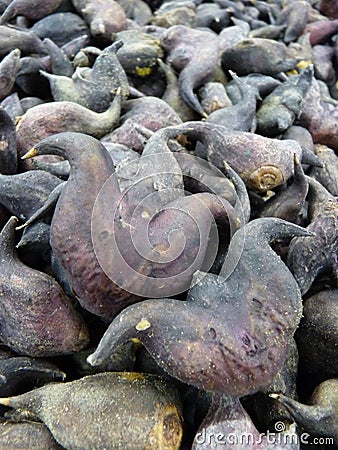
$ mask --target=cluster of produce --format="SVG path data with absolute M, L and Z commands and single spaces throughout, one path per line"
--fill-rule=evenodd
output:
M 0 337 L 0 447 L 8 449 L 183 449 L 239 448 L 283 449 L 338 448 L 338 4 L 337 0 L 1 0 L 0 5 Z

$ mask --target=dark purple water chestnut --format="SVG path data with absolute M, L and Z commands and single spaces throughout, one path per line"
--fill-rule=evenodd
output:
M 307 229 L 313 233 L 311 237 L 307 240 L 300 238 L 293 239 L 290 244 L 287 263 L 301 289 L 303 295 L 308 291 L 318 275 L 327 273 L 334 276 L 336 283 L 337 267 L 338 233 L 337 235 L 338 223 L 338 203 L 336 198 L 332 195 L 318 182 L 310 177 L 306 177 L 309 183 L 309 194 L 307 199 L 309 203 L 308 214 L 308 219 L 309 223 Z
M 328 42 L 333 35 L 335 35 L 338 29 L 338 18 L 334 20 L 319 20 L 314 22 L 308 23 L 306 27 L 305 32 L 309 34 L 309 39 L 312 46 L 315 46 L 319 44 L 324 44 Z
M 248 188 L 260 192 L 267 191 L 283 184 L 293 176 L 294 170 L 294 154 L 298 156 L 302 162 L 306 161 L 317 165 L 318 158 L 312 153 L 303 153 L 301 146 L 295 140 L 279 140 L 244 131 L 229 131 L 225 126 L 205 121 L 192 121 L 176 126 L 177 130 L 187 134 L 193 138 L 202 141 L 206 149 L 199 153 L 199 147 L 195 147 L 198 156 L 204 157 L 222 171 L 225 160 L 241 177 Z
M 302 221 L 302 216 L 301 214 L 304 207 L 306 198 L 308 191 L 308 183 L 301 165 L 297 156 L 295 156 L 295 164 L 294 175 L 291 183 L 283 189 L 278 192 L 271 198 L 267 200 L 258 214 L 258 217 L 278 217 L 291 222 L 300 224 Z
M 196 20 L 196 2 L 189 0 L 182 0 L 178 2 L 168 0 L 170 1 L 164 1 L 154 13 L 150 23 L 160 27 L 167 28 L 171 26 L 178 25 L 184 25 L 193 28 L 197 25 Z
M 31 53 L 46 54 L 47 52 L 45 48 L 41 39 L 33 32 L 29 30 L 25 29 L 20 29 L 16 27 L 12 26 L 0 25 L 0 56 L 5 55 L 11 51 L 15 49 L 20 49 L 23 54 L 27 55 Z
M 79 15 L 72 12 L 58 12 L 49 15 L 36 22 L 31 26 L 30 30 L 42 40 L 48 38 L 52 40 L 56 45 L 61 46 L 68 45 L 74 39 L 84 40 L 88 43 L 90 33 L 89 28 L 83 18 Z
M 49 382 L 64 381 L 66 375 L 53 363 L 45 359 L 39 358 L 34 358 L 26 356 L 19 356 L 7 351 L 1 351 L 0 356 L 0 374 L 1 378 L 0 395 L 5 396 L 17 395 L 45 384 Z
M 16 135 L 15 126 L 11 118 L 4 108 L 5 107 L 0 107 L 0 173 L 6 175 L 14 174 L 17 170 L 17 152 Z
M 49 66 L 52 73 L 58 75 L 70 76 L 74 73 L 74 69 L 73 65 L 64 49 L 56 44 L 49 38 L 44 38 L 43 42 L 48 52 L 49 56 L 43 58 L 43 62 L 48 70 Z
M 85 308 L 98 315 L 109 318 L 113 317 L 123 308 L 138 299 L 131 291 L 143 296 L 150 288 L 156 296 L 166 284 L 169 289 L 184 290 L 189 286 L 192 275 L 203 264 L 210 229 L 214 216 L 227 222 L 227 210 L 237 217 L 236 211 L 225 199 L 207 192 L 184 197 L 182 170 L 167 146 L 167 140 L 178 135 L 180 130 L 166 128 L 158 131 L 150 138 L 140 158 L 131 161 L 130 170 L 131 185 L 125 193 L 121 193 L 117 178 L 121 173 L 114 176 L 113 162 L 103 144 L 87 135 L 78 133 L 64 133 L 52 136 L 39 142 L 27 156 L 46 154 L 61 155 L 70 161 L 71 174 L 57 204 L 52 223 L 51 236 L 51 246 L 58 260 L 63 266 L 74 293 Z M 167 252 L 167 236 L 177 227 L 183 231 L 188 239 L 183 253 L 176 254 L 176 244 Z M 150 220 L 151 248 L 144 247 L 144 232 Z M 144 283 L 144 276 L 154 280 L 150 285 Z M 175 286 L 169 279 L 175 274 Z M 123 247 L 117 247 L 113 242 L 123 243 Z M 125 276 L 125 270 L 130 271 L 130 276 Z M 80 185 L 82 194 L 77 194 Z
M 117 51 L 117 56 L 124 69 L 129 76 L 137 78 L 145 79 L 155 71 L 158 63 L 158 58 L 162 58 L 164 53 L 160 43 L 159 39 L 146 32 L 137 29 L 135 30 L 128 30 L 122 31 L 116 34 L 116 40 L 120 40 L 123 42 L 123 46 Z
M 60 179 L 42 170 L 33 170 L 11 175 L 6 175 L 0 174 L 0 203 L 10 211 L 12 215 L 15 215 L 22 220 L 26 220 L 32 216 L 36 210 L 42 206 L 47 200 L 52 191 L 61 183 Z
M 256 115 L 257 121 L 257 129 L 259 134 L 271 137 L 275 137 L 279 134 L 284 132 L 293 125 L 300 112 L 303 99 L 311 85 L 313 76 L 313 67 L 308 67 L 302 71 L 299 75 L 289 77 L 285 82 L 278 86 L 264 99 L 259 108 Z
M 109 142 L 122 144 L 137 152 L 141 153 L 146 143 L 148 138 L 143 135 L 135 125 L 140 125 L 153 132 L 168 126 L 180 124 L 182 120 L 172 107 L 168 105 L 165 101 L 159 98 L 151 96 L 146 96 L 135 99 L 127 100 L 122 107 L 121 117 L 119 122 L 120 126 L 100 139 L 105 143 Z
M 222 66 L 224 70 L 232 70 L 240 75 L 245 75 L 251 73 L 260 73 L 268 75 L 276 75 L 281 72 L 291 70 L 295 67 L 298 61 L 294 58 L 288 55 L 288 47 L 284 44 L 280 42 L 268 39 L 258 38 L 250 38 L 242 41 L 235 45 L 224 50 L 222 54 Z
M 306 1 L 301 0 L 297 0 L 297 1 L 287 4 L 281 11 L 277 18 L 276 23 L 277 25 L 285 23 L 286 27 L 283 40 L 287 44 L 293 41 L 296 41 L 298 37 L 302 35 L 308 21 L 308 13 L 310 8 L 310 4 Z
M 297 122 L 309 130 L 315 144 L 319 144 L 326 145 L 334 150 L 338 150 L 338 107 L 324 100 L 321 95 L 319 82 L 314 78 L 310 87 L 302 102 L 299 116 Z
M 19 69 L 21 52 L 20 49 L 14 49 L 0 61 L 0 100 L 1 100 L 11 93 L 12 89 L 14 85 L 17 73 Z
M 180 93 L 184 101 L 201 116 L 206 116 L 194 90 L 199 88 L 206 82 L 210 80 L 214 74 L 219 63 L 219 47 L 218 36 L 214 33 L 206 29 L 193 29 L 183 25 L 174 25 L 165 31 L 161 38 L 161 44 L 167 53 L 167 57 L 166 62 L 179 72 L 179 83 Z
M 151 19 L 153 14 L 150 5 L 146 1 L 142 0 L 118 0 L 119 5 L 122 7 L 128 19 L 129 19 L 141 26 L 146 25 Z
M 219 275 L 197 272 L 186 301 L 171 299 L 149 299 L 128 307 L 113 320 L 100 342 L 96 351 L 87 360 L 92 365 L 100 364 L 122 343 L 132 338 L 139 339 L 158 364 L 171 375 L 180 380 L 204 390 L 240 397 L 266 388 L 270 385 L 283 364 L 290 344 L 301 317 L 302 301 L 299 289 L 291 273 L 268 244 L 274 239 L 295 234 L 305 236 L 309 233 L 302 228 L 280 219 L 255 219 L 236 231 L 231 240 L 225 263 Z
M 34 441 L 36 450 L 44 450 L 48 447 L 48 450 L 62 450 L 62 447 L 58 445 L 46 425 L 38 422 L 11 422 L 7 419 L 0 422 L 0 445 L 9 450 L 16 450 L 19 448 L 29 448 Z
M 16 218 L 12 217 L 5 226 L 0 235 L 1 271 L 0 288 L 1 294 L 0 311 L 1 319 L 0 336 L 2 341 L 11 349 L 18 353 L 30 356 L 51 356 L 75 352 L 85 347 L 88 343 L 89 339 L 87 326 L 81 317 L 56 281 L 50 276 L 27 266 L 20 261 L 15 250 L 15 232 L 14 228 L 18 222 Z
M 3 24 L 8 22 L 20 15 L 25 17 L 31 20 L 37 20 L 48 15 L 52 13 L 59 7 L 63 0 L 12 0 L 2 14 L 0 18 L 0 23 Z
M 315 74 L 317 79 L 325 82 L 330 87 L 334 85 L 336 80 L 336 76 L 334 66 L 334 48 L 326 45 L 316 45 L 312 47 Z
M 318 384 L 329 378 L 333 378 L 338 376 L 338 369 L 337 365 L 338 353 L 337 343 L 338 339 L 338 289 L 323 289 L 318 292 L 310 295 L 304 302 L 303 316 L 299 328 L 296 333 L 296 338 L 299 351 L 301 372 L 304 376 L 312 378 L 311 384 Z
M 221 125 L 229 130 L 236 131 L 255 131 L 256 123 L 256 107 L 257 101 L 260 97 L 257 88 L 249 86 L 234 73 L 230 71 L 230 73 L 234 81 L 237 86 L 241 96 L 240 100 L 231 106 L 226 106 L 210 113 L 206 120 L 208 122 L 216 123 Z
M 310 176 L 318 181 L 334 196 L 338 197 L 338 157 L 334 151 L 328 147 L 324 145 L 316 144 L 314 148 L 315 153 L 323 164 L 323 167 L 313 167 L 309 174 Z
M 51 91 L 54 101 L 68 101 L 77 103 L 96 112 L 102 112 L 107 110 L 113 99 L 116 94 L 117 89 L 120 88 L 123 100 L 127 98 L 129 94 L 129 87 L 126 74 L 118 59 L 116 54 L 118 50 L 123 45 L 122 41 L 117 41 L 104 49 L 98 56 L 93 64 L 92 68 L 86 68 L 78 67 L 72 76 L 57 75 L 43 71 L 42 73 L 49 81 Z
M 104 45 L 113 41 L 117 32 L 127 29 L 128 23 L 126 15 L 122 7 L 114 0 L 72 0 L 72 4 L 80 16 L 84 18 L 90 29 L 91 36 L 99 41 Z
M 338 378 L 333 378 L 325 381 L 318 385 L 305 405 L 282 394 L 271 394 L 271 397 L 275 398 L 285 406 L 293 417 L 299 427 L 314 436 L 326 437 L 330 439 L 325 441 L 328 445 L 336 447 L 338 443 L 338 430 L 337 426 L 338 420 Z
M 21 157 L 38 142 L 42 139 L 53 134 L 68 131 L 85 132 L 98 138 L 102 137 L 111 131 L 117 124 L 120 116 L 121 106 L 121 94 L 118 92 L 108 109 L 101 113 L 97 113 L 74 102 L 49 102 L 41 104 L 31 108 L 18 120 L 16 128 L 18 153 Z M 21 161 L 20 166 L 26 169 L 33 168 L 33 164 L 26 161 Z M 48 116 L 48 121 L 44 120 Z
M 161 97 L 179 116 L 183 120 L 181 121 L 196 120 L 197 118 L 197 114 L 183 99 L 180 94 L 178 76 L 174 70 L 170 66 L 166 64 L 159 58 L 158 63 L 160 71 L 162 72 L 165 78 L 166 83 L 164 91 Z M 210 112 L 206 103 L 201 98 L 201 104 L 205 110 Z M 201 96 L 203 99 L 203 94 Z
M 94 252 L 91 235 L 91 216 L 94 203 L 104 183 L 114 172 L 113 162 L 103 144 L 88 135 L 73 132 L 53 135 L 39 142 L 29 154 L 31 156 L 46 154 L 51 154 L 63 157 L 69 161 L 71 168 L 71 173 L 66 185 L 59 198 L 57 208 L 53 216 L 51 232 L 51 246 L 56 257 L 65 270 L 66 276 L 74 292 L 84 307 L 97 314 L 106 317 L 110 317 L 115 314 L 116 308 L 121 308 L 124 302 L 135 301 L 135 296 L 118 288 L 107 276 L 101 268 Z M 79 186 L 83 186 L 80 197 L 78 193 Z

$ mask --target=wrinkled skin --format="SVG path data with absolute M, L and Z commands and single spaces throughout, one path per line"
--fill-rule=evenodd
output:
M 260 430 L 265 430 L 276 431 L 275 423 L 281 421 L 285 424 L 285 428 L 290 431 L 291 425 L 295 432 L 294 421 L 285 407 L 271 398 L 268 394 L 275 392 L 280 392 L 292 398 L 297 398 L 298 362 L 299 364 L 298 351 L 296 341 L 293 339 L 290 343 L 289 350 L 283 365 L 272 383 L 267 390 L 258 392 L 252 395 L 241 398 L 241 402 L 249 416 L 254 419 L 255 426 Z
M 216 34 L 205 30 L 198 30 L 189 28 L 183 25 L 176 25 L 169 28 L 161 37 L 161 43 L 168 54 L 167 61 L 175 70 L 179 71 L 179 87 L 181 96 L 185 102 L 201 116 L 206 116 L 194 90 L 199 88 L 212 77 L 219 63 L 218 50 L 218 38 Z
M 1 339 L 8 347 L 18 353 L 35 357 L 60 355 L 75 352 L 85 347 L 88 343 L 89 339 L 87 326 L 55 280 L 50 276 L 25 266 L 18 258 L 15 252 L 14 228 L 17 224 L 17 219 L 13 216 L 7 223 L 1 234 L 0 241 L 1 281 L 0 279 L 1 303 L 0 308 L 1 322 L 0 333 Z
M 307 230 L 279 219 L 258 219 L 248 223 L 237 231 L 232 238 L 225 263 L 219 276 L 199 272 L 196 276 L 194 285 L 190 290 L 186 301 L 168 299 L 146 300 L 127 308 L 110 324 L 97 349 L 87 360 L 92 365 L 100 364 L 122 343 L 131 338 L 138 338 L 160 366 L 177 379 L 201 389 L 239 397 L 268 387 L 271 383 L 284 362 L 290 341 L 300 320 L 302 307 L 300 291 L 289 270 L 269 246 L 270 240 L 294 234 L 306 236 Z

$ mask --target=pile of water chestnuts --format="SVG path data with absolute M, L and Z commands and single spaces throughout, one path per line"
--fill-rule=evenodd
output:
M 1 0 L 0 9 L 0 447 L 6 449 L 126 450 L 293 449 L 338 449 L 338 0 Z

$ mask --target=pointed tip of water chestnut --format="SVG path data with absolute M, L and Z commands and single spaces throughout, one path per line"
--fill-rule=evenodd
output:
M 26 223 L 22 224 L 15 228 L 16 231 L 19 231 L 27 227 L 28 225 L 29 224 Z M 19 242 L 16 246 L 16 248 L 20 248 L 20 244 Z
M 11 406 L 10 403 L 11 403 L 10 399 L 11 401 L 11 397 L 7 397 L 9 398 L 0 398 L 0 404 L 6 406 Z
M 48 79 L 49 79 L 54 75 L 52 74 L 51 74 L 41 69 L 39 71 L 40 74 Z
M 89 355 L 86 360 L 89 365 L 93 366 L 98 365 L 96 355 L 95 357 L 95 353 L 93 353 Z
M 34 157 L 38 155 L 38 151 L 34 146 L 33 148 L 29 150 L 26 154 L 21 157 L 22 160 L 24 160 Z
M 8 220 L 6 224 L 4 226 L 1 233 L 2 234 L 8 230 L 11 230 L 15 228 L 15 226 L 19 221 L 19 219 L 15 216 L 11 216 Z
M 271 393 L 270 392 L 269 397 L 277 400 L 280 400 L 281 397 L 280 394 L 275 393 Z

